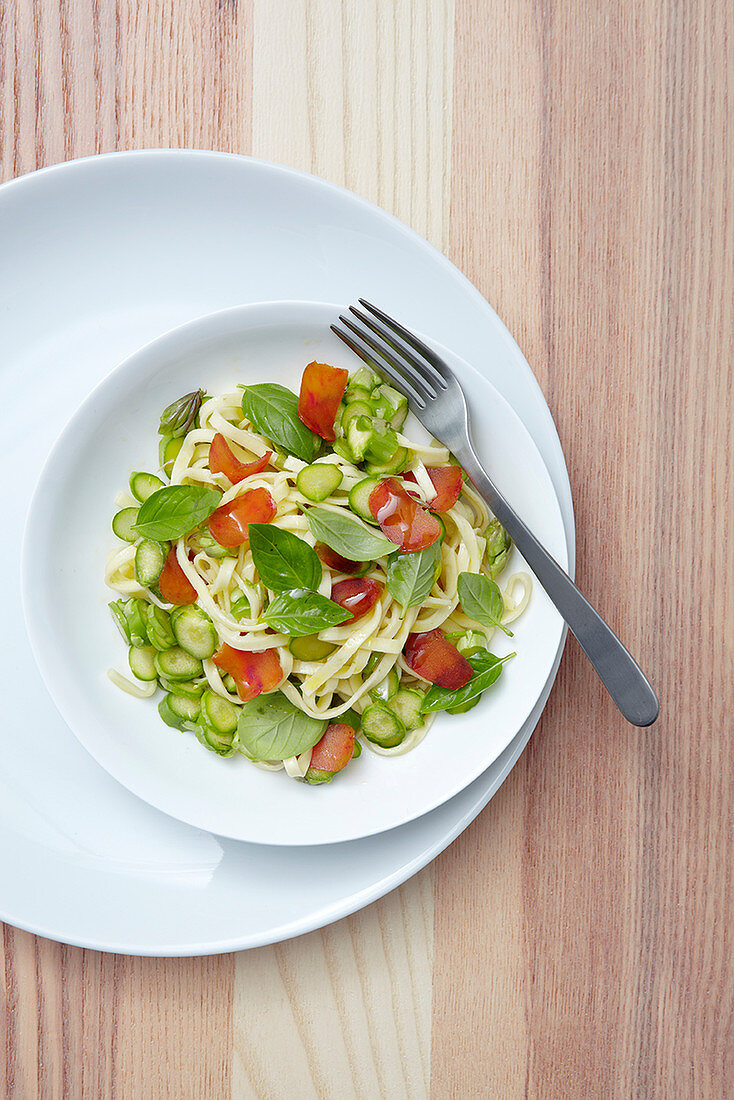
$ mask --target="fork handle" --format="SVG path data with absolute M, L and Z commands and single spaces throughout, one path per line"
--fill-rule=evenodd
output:
M 622 715 L 633 725 L 642 727 L 651 725 L 657 718 L 659 711 L 658 699 L 644 673 L 613 631 L 581 593 L 570 578 L 524 524 L 484 471 L 473 449 L 469 446 L 456 454 L 475 486 L 509 534 L 527 563 L 577 639 Z

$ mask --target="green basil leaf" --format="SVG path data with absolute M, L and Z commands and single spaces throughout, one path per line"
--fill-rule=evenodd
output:
M 372 561 L 392 553 L 396 550 L 395 544 L 380 534 L 369 528 L 355 516 L 322 508 L 311 508 L 306 513 L 310 529 L 317 540 L 324 542 L 339 555 L 353 561 Z
M 141 536 L 160 541 L 174 540 L 186 534 L 209 517 L 220 503 L 221 495 L 219 491 L 202 486 L 184 485 L 169 485 L 153 493 L 140 507 L 134 529 Z
M 297 410 L 298 399 L 293 392 L 276 383 L 266 383 L 243 387 L 242 408 L 244 416 L 251 422 L 255 429 L 281 448 L 308 463 L 312 461 L 319 440 L 317 436 L 300 421 Z
M 490 686 L 499 678 L 504 663 L 516 655 L 512 653 L 500 659 L 485 649 L 479 651 L 468 659 L 473 671 L 472 679 L 460 689 L 449 689 L 433 685 L 426 694 L 421 709 L 422 714 L 452 708 L 463 707 Z
M 262 583 L 272 591 L 281 592 L 298 588 L 317 589 L 322 579 L 322 565 L 315 550 L 299 537 L 292 533 L 269 524 L 250 523 L 248 528 L 252 557 Z
M 283 760 L 300 754 L 315 745 L 321 738 L 328 723 L 324 720 L 313 719 L 292 704 L 281 692 L 259 696 L 242 707 L 238 722 L 238 738 L 240 751 L 254 761 Z
M 387 570 L 387 588 L 404 609 L 421 604 L 429 594 L 441 570 L 441 551 L 439 541 L 421 551 L 408 553 L 397 553 L 389 559 Z
M 504 611 L 504 602 L 499 588 L 496 583 L 482 574 L 463 572 L 458 576 L 458 594 L 462 609 L 467 616 L 486 627 L 500 629 L 511 638 L 513 633 L 500 622 Z
M 339 625 L 351 618 L 351 613 L 321 594 L 302 588 L 280 593 L 268 606 L 262 618 L 272 628 L 291 637 L 297 637 L 314 634 L 327 627 Z

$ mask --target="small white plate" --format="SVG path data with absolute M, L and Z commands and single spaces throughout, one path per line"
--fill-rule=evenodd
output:
M 349 841 L 395 828 L 437 807 L 472 782 L 506 748 L 527 719 L 547 682 L 562 641 L 562 619 L 538 584 L 511 640 L 498 632 L 492 641 L 493 653 L 518 652 L 477 708 L 461 716 L 439 715 L 425 740 L 408 755 L 386 758 L 368 751 L 335 782 L 317 789 L 257 768 L 240 756 L 224 760 L 202 748 L 194 738 L 162 724 L 154 700 L 137 701 L 111 684 L 105 672 L 110 665 L 126 666 L 126 652 L 105 605 L 113 597 L 102 581 L 106 556 L 118 544 L 108 528 L 117 492 L 125 488 L 131 469 L 157 469 L 157 425 L 161 410 L 183 393 L 201 387 L 212 393 L 232 391 L 238 383 L 277 381 L 297 391 L 304 365 L 314 358 L 354 370 L 360 361 L 328 330 L 340 306 L 287 302 L 250 305 L 224 311 L 182 326 L 133 355 L 93 391 L 70 420 L 48 458 L 31 505 L 24 544 L 22 589 L 29 635 L 42 675 L 62 715 L 85 747 L 114 778 L 151 805 L 187 823 L 232 839 L 280 845 L 313 845 Z M 486 379 L 442 348 L 466 392 L 480 456 L 511 503 L 559 561 L 566 565 L 562 515 L 545 465 L 522 422 Z M 504 576 L 525 566 L 515 551 Z

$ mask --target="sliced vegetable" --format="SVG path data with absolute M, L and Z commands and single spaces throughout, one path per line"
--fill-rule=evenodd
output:
M 171 472 L 175 461 L 179 454 L 184 442 L 184 436 L 165 436 L 160 440 L 159 447 L 159 462 L 162 471 L 170 477 Z
M 117 626 L 125 642 L 129 645 L 131 644 L 131 633 L 126 612 L 127 606 L 127 602 L 119 598 L 119 600 L 109 603 L 108 607 Z
M 211 691 L 205 691 L 201 699 L 201 718 L 204 724 L 209 726 L 221 734 L 232 733 L 236 729 L 239 715 L 239 708 L 229 701 Z
M 349 494 L 349 506 L 360 518 L 370 523 L 374 523 L 375 520 L 369 507 L 369 499 L 372 492 L 379 484 L 379 479 L 374 477 L 368 477 L 357 483 L 351 490 Z
M 399 679 L 396 670 L 393 668 L 383 680 L 371 690 L 370 695 L 375 701 L 387 702 L 398 693 L 399 683 Z
M 501 674 L 503 664 L 515 656 L 514 652 L 500 659 L 486 650 L 482 650 L 473 655 L 468 662 L 472 671 L 471 679 L 459 689 L 451 690 L 441 685 L 431 687 L 425 697 L 422 708 L 423 713 L 427 713 L 451 708 L 453 713 L 462 713 L 456 708 L 463 707 L 495 682 Z
M 304 467 L 297 476 L 296 483 L 298 489 L 310 502 L 319 503 L 330 497 L 340 485 L 343 479 L 342 471 L 334 464 L 321 462 Z
M 355 562 L 341 556 L 324 543 L 320 542 L 315 545 L 315 550 L 321 561 L 333 570 L 337 572 L 359 576 L 363 576 L 370 568 L 371 562 Z
M 365 462 L 365 467 L 368 473 L 372 474 L 387 475 L 399 474 L 403 472 L 411 462 L 411 456 L 407 449 L 401 446 L 396 451 L 390 460 L 382 464 L 369 461 Z
M 143 681 L 151 681 L 157 679 L 157 671 L 155 665 L 156 650 L 151 646 L 147 646 L 137 647 L 131 646 L 129 650 L 128 659 L 131 670 L 136 678 Z
M 196 699 L 173 691 L 168 697 L 168 704 L 171 710 L 177 717 L 186 722 L 195 723 L 199 715 L 200 709 L 200 699 Z
M 336 722 L 328 725 L 323 735 L 313 748 L 309 768 L 305 777 L 307 781 L 314 782 L 314 776 L 309 777 L 311 772 L 326 773 L 330 778 L 335 774 L 343 770 L 353 757 L 355 741 L 355 731 L 350 725 Z M 318 778 L 321 782 L 325 780 Z
M 306 366 L 302 378 L 297 408 L 299 418 L 309 429 L 328 441 L 335 441 L 334 422 L 349 376 L 347 370 L 320 363 L 314 361 Z
M 161 479 L 154 475 L 146 472 L 134 472 L 130 475 L 129 484 L 132 495 L 141 503 L 148 499 L 153 493 L 160 489 L 164 488 L 164 483 Z
M 425 697 L 424 693 L 414 689 L 401 689 L 389 700 L 389 706 L 398 716 L 409 732 L 419 728 L 424 724 L 424 718 L 421 712 L 422 705 Z
M 512 546 L 512 542 L 507 532 L 498 520 L 493 517 L 485 531 L 486 543 L 485 555 L 489 566 L 490 577 L 493 581 L 498 577 L 506 565 Z
M 209 454 L 209 467 L 212 473 L 220 473 L 227 477 L 232 484 L 239 483 L 247 477 L 263 471 L 268 465 L 273 453 L 270 449 L 263 456 L 247 463 L 243 462 L 236 457 L 222 434 L 217 433 L 211 443 Z
M 201 661 L 178 646 L 155 653 L 155 666 L 158 676 L 173 682 L 192 680 L 202 675 L 203 671 Z
M 289 643 L 289 650 L 295 659 L 305 661 L 320 661 L 331 655 L 337 647 L 333 644 L 324 641 L 313 635 L 311 636 L 293 637 Z
M 136 579 L 141 586 L 150 587 L 158 582 L 166 560 L 168 549 L 168 545 L 149 539 L 143 539 L 138 545 L 136 549 L 134 566 Z
M 175 437 L 184 436 L 195 424 L 204 396 L 204 391 L 200 389 L 183 396 L 166 407 L 161 416 L 158 430 L 160 434 Z
M 488 640 L 487 635 L 480 631 L 472 630 L 469 630 L 446 636 L 455 644 L 459 652 L 468 658 L 483 649 L 486 649 Z
M 276 648 L 256 652 L 237 650 L 224 643 L 212 658 L 215 665 L 222 671 L 231 675 L 236 683 L 239 696 L 244 702 L 250 701 L 263 692 L 273 691 L 283 679 L 283 674 Z
M 361 462 L 365 457 L 369 445 L 374 435 L 373 422 L 370 416 L 358 416 L 350 420 L 346 428 L 346 442 L 355 462 Z
M 346 433 L 347 428 L 351 420 L 360 417 L 365 417 L 371 420 L 374 414 L 373 406 L 368 395 L 366 398 L 354 400 L 344 406 L 340 419 L 342 430 Z
M 312 461 L 315 454 L 318 438 L 298 417 L 298 399 L 291 391 L 275 382 L 243 387 L 242 407 L 243 413 L 255 429 L 287 453 L 295 456 L 308 463 Z
M 164 677 L 159 677 L 159 681 L 163 689 L 168 692 L 194 700 L 199 700 L 207 687 L 206 682 L 202 680 L 196 681 L 169 681 Z
M 332 600 L 351 615 L 351 621 L 355 621 L 369 613 L 381 598 L 383 587 L 380 583 L 370 578 L 351 578 L 340 581 L 332 586 L 331 596 Z
M 384 383 L 373 392 L 373 403 L 375 414 L 388 422 L 392 428 L 397 429 L 401 428 L 407 416 L 408 408 L 407 398 L 392 387 Z
M 220 733 L 211 726 L 199 720 L 195 727 L 195 735 L 200 744 L 209 750 L 224 758 L 233 756 L 237 748 L 236 741 L 236 732 Z
M 344 399 L 350 402 L 360 398 L 363 393 L 371 394 L 380 381 L 378 375 L 368 368 L 362 365 L 350 378 Z
M 304 540 L 292 533 L 277 527 L 252 523 L 249 530 L 251 551 L 256 569 L 263 584 L 273 591 L 278 592 L 301 588 L 317 589 L 322 579 L 322 567 L 315 550 Z
M 356 460 L 345 439 L 336 439 L 332 445 L 332 450 L 340 457 L 351 464 L 355 464 Z
M 368 528 L 358 519 L 343 512 L 339 512 L 317 507 L 308 510 L 306 514 L 310 529 L 315 538 L 325 543 L 342 556 L 355 561 L 372 561 L 393 552 L 394 548 L 391 542 L 375 531 Z
M 171 627 L 169 613 L 153 604 L 148 604 L 144 612 L 147 634 L 151 645 L 157 650 L 161 651 L 173 647 L 176 643 L 176 638 Z
M 159 715 L 165 724 L 180 731 L 190 730 L 192 727 L 192 723 L 176 714 L 172 709 L 170 701 L 172 697 L 170 694 L 165 696 L 158 704 L 158 711 Z
M 370 741 L 384 748 L 389 748 L 397 746 L 404 740 L 406 733 L 406 727 L 398 716 L 384 703 L 378 702 L 366 707 L 362 714 L 362 734 Z
M 136 647 L 144 646 L 148 644 L 147 628 L 146 623 L 146 609 L 147 605 L 145 601 L 138 599 L 131 599 L 128 603 L 125 610 L 130 636 L 131 644 Z
M 215 509 L 221 497 L 220 491 L 202 486 L 190 485 L 168 485 L 151 494 L 140 507 L 135 525 L 137 535 L 160 541 L 174 540 L 186 534 L 205 520 Z
M 247 490 L 226 504 L 216 509 L 210 517 L 208 523 L 210 534 L 224 547 L 238 546 L 248 541 L 248 523 L 266 524 L 275 517 L 277 509 L 275 502 L 267 489 L 259 487 L 254 489 Z
M 465 713 L 471 710 L 479 703 L 481 696 L 477 694 L 467 702 L 461 705 L 452 706 L 446 708 L 447 713 L 454 715 Z
M 385 535 L 404 552 L 411 552 L 425 549 L 440 538 L 444 529 L 438 518 L 425 510 L 410 496 L 397 479 L 389 478 L 378 484 L 369 496 L 369 508 Z
M 278 631 L 294 637 L 314 634 L 329 627 L 338 625 L 350 619 L 349 611 L 337 602 L 309 589 L 300 588 L 280 593 L 271 601 L 262 617 L 269 626 Z
M 461 655 L 453 644 L 448 641 L 439 628 L 427 632 L 410 634 L 404 649 L 405 660 L 409 667 L 420 676 L 432 683 L 448 689 L 458 689 L 468 683 L 472 675 L 472 667 L 467 659 Z
M 177 642 L 180 647 L 192 656 L 201 660 L 207 659 L 212 657 L 217 647 L 218 639 L 215 627 L 208 615 L 201 608 L 191 605 L 176 608 L 170 615 L 171 626 Z
M 196 533 L 195 540 L 195 549 L 205 552 L 210 557 L 216 559 L 222 559 L 226 557 L 237 557 L 238 553 L 237 548 L 225 547 L 219 543 L 209 533 Z
M 139 509 L 132 507 L 128 507 L 117 512 L 112 519 L 112 529 L 115 535 L 122 540 L 130 543 L 135 542 L 139 535 L 135 529 L 135 525 L 137 521 Z
M 382 467 L 386 464 L 392 462 L 399 449 L 396 432 L 389 427 L 382 430 L 372 430 L 364 453 L 367 463 Z
M 249 701 L 241 709 L 238 722 L 238 734 L 240 750 L 252 760 L 277 761 L 299 755 L 316 744 L 324 733 L 327 723 L 323 720 L 313 719 L 295 706 L 280 692 L 269 698 Z
M 426 467 L 427 472 L 437 494 L 427 502 L 427 506 L 431 511 L 441 513 L 446 512 L 455 505 L 459 498 L 463 484 L 463 472 L 460 466 L 452 465 L 442 467 Z M 416 477 L 411 471 L 404 475 L 406 480 L 416 482 Z
M 181 606 L 193 603 L 198 599 L 196 590 L 186 576 L 178 561 L 175 548 L 171 548 L 167 556 L 162 570 L 158 579 L 158 587 L 163 600 L 177 606 Z

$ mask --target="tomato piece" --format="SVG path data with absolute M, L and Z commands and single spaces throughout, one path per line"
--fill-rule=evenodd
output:
M 405 660 L 412 670 L 427 680 L 444 688 L 455 689 L 462 687 L 472 678 L 472 668 L 469 662 L 443 634 L 439 628 L 427 632 L 410 634 L 404 649 Z
M 184 573 L 178 561 L 175 548 L 170 549 L 158 580 L 158 587 L 162 597 L 167 602 L 178 606 L 182 606 L 194 603 L 197 599 L 197 592 Z
M 212 441 L 209 454 L 209 466 L 212 473 L 223 473 L 232 484 L 236 484 L 248 476 L 258 473 L 265 469 L 269 462 L 273 452 L 269 450 L 260 458 L 248 463 L 244 463 L 237 459 L 222 434 L 217 433 Z
M 297 410 L 299 418 L 311 430 L 329 442 L 335 441 L 334 420 L 348 380 L 348 371 L 342 368 L 335 368 L 326 364 L 312 362 L 306 366 L 302 378 Z
M 411 552 L 424 549 L 433 544 L 441 536 L 443 529 L 441 522 L 427 511 L 416 501 L 409 494 L 396 478 L 388 478 L 377 485 L 370 495 L 368 503 L 371 514 L 378 522 L 384 535 L 398 546 L 404 552 Z
M 435 489 L 436 495 L 426 504 L 431 511 L 438 513 L 444 513 L 455 505 L 460 495 L 463 483 L 463 476 L 461 467 L 454 465 L 443 467 L 426 467 L 427 472 Z M 415 475 L 411 472 L 407 472 L 403 476 L 405 480 L 416 482 Z
M 232 676 L 236 683 L 239 697 L 244 702 L 250 701 L 263 692 L 273 691 L 283 679 L 283 673 L 278 654 L 275 648 L 254 652 L 237 650 L 224 643 L 212 658 L 219 669 Z
M 324 543 L 318 542 L 315 547 L 316 552 L 322 562 L 337 572 L 349 574 L 359 574 L 367 571 L 370 563 L 356 562 L 343 557 L 337 553 L 330 547 Z
M 226 504 L 219 507 L 211 514 L 208 523 L 210 533 L 222 546 L 231 547 L 238 546 L 248 541 L 248 526 L 249 522 L 268 523 L 273 519 L 277 510 L 275 502 L 267 489 L 259 487 L 244 492 Z
M 352 613 L 352 621 L 359 619 L 369 612 L 379 600 L 382 594 L 383 586 L 371 578 L 351 578 L 336 583 L 332 587 L 330 599 Z
M 340 771 L 349 763 L 353 755 L 355 739 L 355 730 L 347 724 L 339 723 L 328 724 L 326 731 L 318 743 L 313 748 L 309 767 L 334 774 Z

